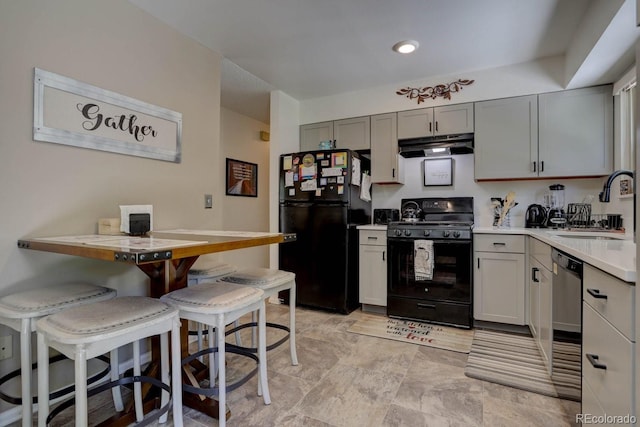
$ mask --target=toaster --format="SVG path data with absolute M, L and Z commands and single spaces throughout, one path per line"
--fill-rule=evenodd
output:
M 385 225 L 391 222 L 399 221 L 399 209 L 373 209 L 373 223 L 377 225 Z

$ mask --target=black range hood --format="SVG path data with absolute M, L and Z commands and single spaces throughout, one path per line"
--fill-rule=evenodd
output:
M 410 139 L 399 140 L 398 142 L 400 155 L 407 158 L 414 157 L 424 157 L 432 155 L 438 155 L 438 149 L 442 149 L 440 155 L 445 154 L 466 154 L 473 153 L 474 133 L 461 134 L 429 137 Z

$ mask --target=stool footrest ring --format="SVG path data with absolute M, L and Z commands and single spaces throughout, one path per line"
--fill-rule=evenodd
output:
M 266 346 L 266 350 L 269 351 L 274 349 L 281 345 L 285 342 L 289 340 L 290 328 L 284 325 L 266 322 L 266 327 L 269 327 L 283 330 L 288 333 L 284 337 L 274 343 Z M 242 324 L 229 330 L 225 332 L 225 335 L 229 335 L 243 329 L 251 327 L 257 327 L 257 322 L 247 322 L 249 323 Z M 247 347 L 235 345 L 236 344 L 227 343 L 227 346 L 233 348 L 238 349 L 242 349 L 249 352 L 253 353 L 257 353 L 257 348 L 253 347 Z
M 91 385 L 100 379 L 105 377 L 110 371 L 109 358 L 103 355 L 96 358 L 108 364 L 106 368 L 87 379 L 87 385 Z M 51 393 L 50 392 L 49 399 L 53 400 L 74 392 L 75 388 L 73 384 Z M 16 397 L 6 394 L 0 390 L 0 399 L 14 405 L 22 405 L 22 397 Z M 0 388 L 8 381 L 21 375 L 21 370 L 19 368 L 0 378 Z M 50 364 L 69 359 L 61 353 L 48 359 Z M 37 404 L 38 402 L 37 396 L 32 396 L 32 404 Z M 37 369 L 37 363 L 33 363 L 31 367 L 32 371 Z
M 258 372 L 259 357 L 243 348 L 239 348 L 228 343 L 225 346 L 225 352 L 241 355 L 253 359 L 256 363 L 256 367 L 234 383 L 226 385 L 226 391 L 227 393 L 236 389 L 244 384 Z M 183 383 L 182 387 L 185 392 L 202 395 L 210 397 L 219 395 L 219 386 L 209 387 L 197 387 L 186 384 Z M 218 347 L 210 347 L 192 354 L 182 360 L 182 365 L 184 366 L 189 364 L 198 358 L 207 354 L 218 352 Z
M 87 391 L 87 397 L 89 398 L 117 386 L 121 386 L 131 384 L 137 382 L 150 384 L 166 391 L 170 394 L 170 398 L 167 403 L 152 415 L 146 416 L 144 420 L 136 424 L 136 426 L 146 426 L 155 421 L 168 412 L 172 405 L 173 398 L 170 386 L 153 377 L 143 376 L 133 376 L 129 377 L 125 377 L 93 388 Z M 75 404 L 75 397 L 73 397 L 51 410 L 50 414 L 47 418 L 47 426 L 51 422 L 53 418 L 59 414 L 59 413 Z

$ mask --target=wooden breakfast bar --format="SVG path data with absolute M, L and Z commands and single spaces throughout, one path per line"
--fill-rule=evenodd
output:
M 150 278 L 149 297 L 158 298 L 167 293 L 186 287 L 189 269 L 200 255 L 293 241 L 297 238 L 294 234 L 259 232 L 176 229 L 172 230 L 150 232 L 148 237 L 132 237 L 124 235 L 89 235 L 29 238 L 19 239 L 18 248 L 70 255 L 135 265 Z M 183 404 L 215 418 L 218 416 L 218 405 L 216 400 L 184 392 L 183 397 Z M 135 421 L 135 412 L 132 407 L 127 407 L 124 414 L 118 414 L 102 425 L 127 425 Z M 188 356 L 188 328 L 184 320 L 181 330 L 182 358 Z M 190 369 L 183 367 L 183 381 L 194 384 L 197 380 Z M 159 340 L 155 339 L 152 342 L 152 355 L 154 362 L 159 357 Z M 147 369 L 146 375 L 158 376 L 158 365 L 152 362 Z M 156 399 L 148 399 L 149 409 L 157 404 Z

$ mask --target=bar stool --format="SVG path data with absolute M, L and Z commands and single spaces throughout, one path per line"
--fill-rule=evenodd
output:
M 187 282 L 188 286 L 196 285 L 202 283 L 209 282 L 213 282 L 237 270 L 236 266 L 222 262 L 216 260 L 205 256 L 200 256 L 189 270 Z M 195 331 L 189 331 L 189 335 L 197 335 L 197 341 L 198 351 L 203 350 L 203 337 L 202 324 L 198 323 L 197 322 Z M 237 344 L 240 339 L 239 330 L 235 336 Z M 235 326 L 238 326 L 237 321 Z
M 220 282 L 215 283 L 205 283 L 177 290 L 162 296 L 160 300 L 178 308 L 182 319 L 190 320 L 215 327 L 216 335 L 214 340 L 212 329 L 209 327 L 209 348 L 190 355 L 181 361 L 183 365 L 189 365 L 202 355 L 209 354 L 209 387 L 183 384 L 183 391 L 199 395 L 218 396 L 219 408 L 219 426 L 223 427 L 226 423 L 226 393 L 239 387 L 259 371 L 258 395 L 262 394 L 265 405 L 271 404 L 267 378 L 266 355 L 266 334 L 264 292 L 258 289 Z M 235 348 L 225 348 L 225 327 L 247 313 L 258 311 L 258 355 Z M 226 351 L 251 358 L 256 361 L 258 367 L 232 384 L 226 385 L 225 357 Z M 218 386 L 214 387 L 217 373 Z
M 138 296 L 131 296 L 78 306 L 40 319 L 36 324 L 38 344 L 38 362 L 42 369 L 38 377 L 38 391 L 41 398 L 39 406 L 38 427 L 44 427 L 63 409 L 72 405 L 73 401 L 64 402 L 50 412 L 48 395 L 49 383 L 49 368 L 47 362 L 50 347 L 75 361 L 75 426 L 88 426 L 88 398 L 107 389 L 133 383 L 134 387 L 146 382 L 161 389 L 161 407 L 156 413 L 146 417 L 145 423 L 158 419 L 162 422 L 166 422 L 171 397 L 173 402 L 173 421 L 175 426 L 182 427 L 182 409 L 179 318 L 178 310 L 154 298 Z M 86 383 L 87 360 L 123 346 L 134 342 L 134 376 L 120 379 L 89 390 Z M 161 380 L 135 374 L 140 368 L 139 350 L 135 351 L 137 341 L 160 334 Z M 142 398 L 139 388 L 134 391 L 137 422 L 143 421 Z M 171 352 L 171 381 L 169 379 L 169 356 Z M 168 335 L 171 331 L 171 351 L 169 353 Z
M 36 331 L 36 322 L 43 317 L 66 309 L 85 304 L 112 299 L 116 296 L 116 291 L 109 288 L 83 283 L 68 283 L 66 284 L 49 286 L 7 295 L 0 299 L 0 324 L 7 326 L 20 333 L 20 370 L 12 372 L 0 379 L 0 385 L 19 374 L 21 378 L 21 398 L 14 398 L 0 392 L 2 399 L 11 403 L 22 405 L 22 425 L 32 427 L 33 405 L 38 402 L 37 396 L 33 396 L 32 389 L 32 370 L 37 366 L 32 361 L 31 333 Z M 112 354 L 110 363 L 112 380 L 117 374 L 117 354 Z M 73 392 L 73 387 L 68 387 L 50 396 L 55 399 Z M 114 404 L 122 410 L 122 400 L 118 390 L 114 390 Z M 47 365 L 62 359 L 62 356 L 45 361 Z M 103 377 L 104 371 L 89 380 L 93 382 Z M 26 404 L 24 401 L 27 395 L 32 404 Z
M 267 351 L 274 349 L 289 339 L 291 361 L 294 366 L 298 365 L 295 336 L 295 312 L 296 290 L 295 273 L 281 270 L 264 268 L 246 268 L 219 279 L 220 282 L 232 283 L 256 288 L 264 291 L 264 297 L 265 301 L 273 296 L 277 296 L 280 291 L 289 290 L 289 327 L 279 324 L 267 322 L 266 326 L 283 330 L 287 332 L 285 336 L 276 342 L 267 346 Z M 252 317 L 252 322 L 243 324 L 227 332 L 232 333 L 240 329 L 256 326 L 255 318 Z M 252 334 L 252 347 L 247 349 L 254 352 L 256 351 L 254 346 L 255 338 L 255 328 Z

